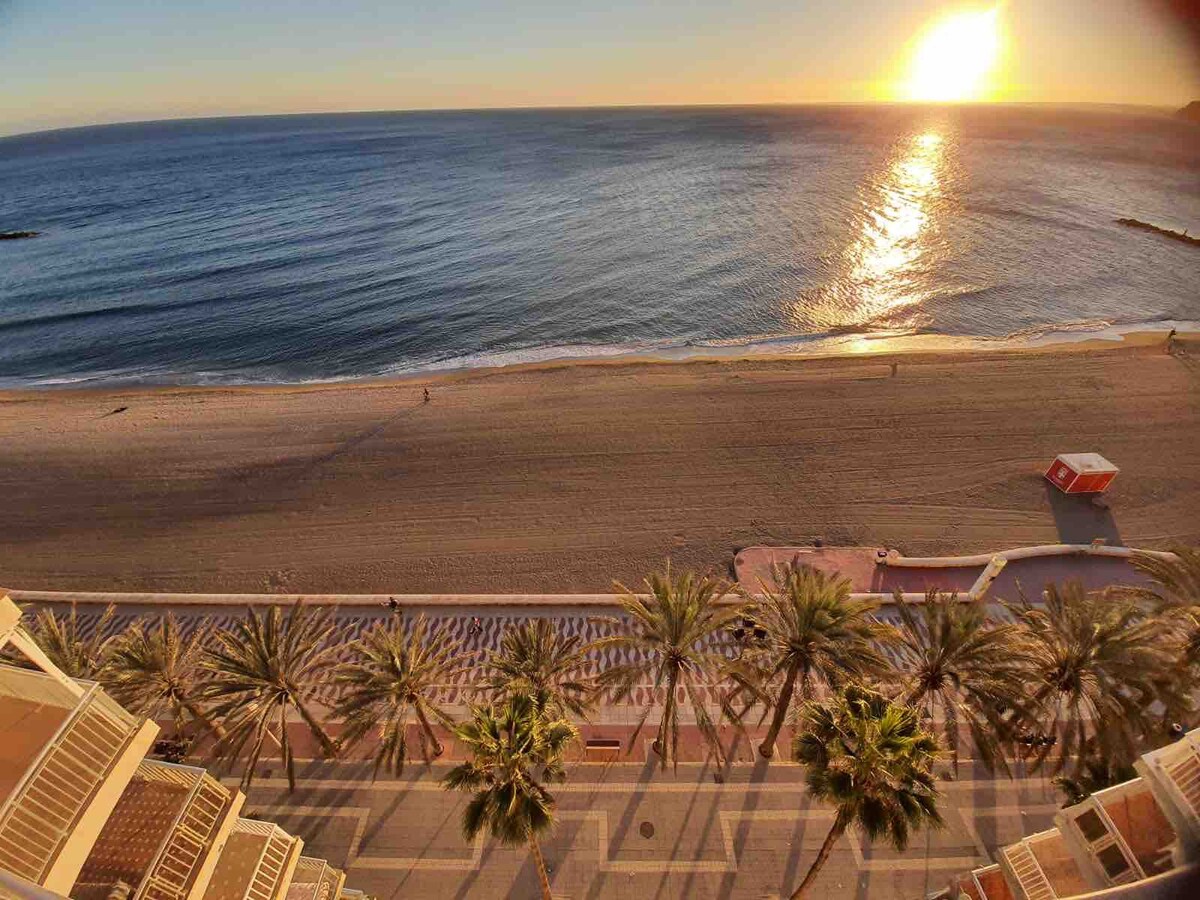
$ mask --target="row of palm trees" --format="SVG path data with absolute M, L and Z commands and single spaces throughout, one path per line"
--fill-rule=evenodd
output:
M 444 778 L 446 788 L 471 792 L 462 825 L 468 839 L 485 829 L 504 842 L 529 844 L 546 897 L 549 886 L 537 839 L 553 824 L 552 784 L 564 777 L 563 755 L 579 733 L 574 723 L 605 699 L 623 701 L 651 687 L 630 745 L 653 714 L 658 719 L 653 747 L 663 765 L 677 763 L 685 706 L 720 767 L 726 760 L 719 723 L 731 724 L 741 735 L 752 712 L 769 724 L 758 751 L 770 758 L 783 728 L 793 720 L 793 755 L 808 767 L 810 793 L 837 806 L 834 827 L 796 896 L 805 892 L 842 831 L 855 825 L 902 848 L 913 828 L 938 823 L 932 768 L 940 743 L 931 733 L 938 721 L 955 768 L 965 730 L 983 766 L 1005 772 L 1012 754 L 1078 783 L 1098 771 L 1119 772 L 1164 733 L 1164 721 L 1189 720 L 1192 710 L 1184 669 L 1200 665 L 1200 551 L 1184 549 L 1173 559 L 1147 557 L 1136 562 L 1153 580 L 1150 588 L 1088 592 L 1077 584 L 1047 587 L 1038 605 L 1019 597 L 1006 621 L 993 620 L 983 605 L 931 590 L 921 605 L 896 597 L 899 625 L 878 621 L 876 603 L 852 597 L 848 580 L 803 566 L 779 568 L 759 594 L 737 598 L 720 579 L 667 570 L 647 578 L 643 595 L 621 588 L 624 617 L 608 619 L 609 634 L 587 644 L 542 618 L 509 628 L 486 660 L 477 703 L 460 724 L 440 701 L 441 689 L 473 661 L 455 640 L 423 619 L 381 622 L 349 645 L 349 660 L 338 663 L 343 640 L 330 612 L 301 606 L 254 611 L 228 629 L 184 634 L 174 616 L 140 622 L 109 638 L 112 611 L 84 638 L 75 614 L 38 613 L 31 631 L 49 656 L 73 677 L 98 678 L 128 709 L 175 721 L 179 733 L 208 731 L 219 758 L 245 761 L 243 784 L 248 789 L 263 753 L 278 754 L 294 789 L 294 759 L 286 722 L 302 720 L 328 758 L 371 743 L 377 771 L 402 772 L 413 736 L 426 761 L 443 753 L 435 724 L 451 730 L 468 758 Z M 330 710 L 317 701 L 317 691 L 332 686 L 338 693 Z M 592 671 L 593 660 L 616 653 L 619 662 Z M 339 740 L 327 731 L 327 721 L 341 721 Z

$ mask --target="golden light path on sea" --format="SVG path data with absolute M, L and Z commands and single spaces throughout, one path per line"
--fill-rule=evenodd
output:
M 788 305 L 785 311 L 794 324 L 828 330 L 894 324 L 885 321 L 890 313 L 920 304 L 927 295 L 923 273 L 936 250 L 929 240 L 942 206 L 947 155 L 946 139 L 940 131 L 932 129 L 915 134 L 900 142 L 876 175 L 867 179 L 860 189 L 860 211 L 854 216 L 855 228 L 851 238 L 838 255 L 834 274 L 822 288 Z
M 921 298 L 907 276 L 922 252 L 921 238 L 931 218 L 933 202 L 938 193 L 940 169 L 943 161 L 943 140 L 940 134 L 930 131 L 913 137 L 905 151 L 892 161 L 885 177 L 877 184 L 875 202 L 865 218 L 859 235 L 845 253 L 851 262 L 850 280 L 860 288 L 859 321 L 869 321 L 898 308 L 918 303 Z

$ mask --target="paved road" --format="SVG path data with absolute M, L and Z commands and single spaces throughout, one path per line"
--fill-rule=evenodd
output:
M 568 782 L 556 789 L 560 825 L 543 844 L 556 897 L 574 900 L 610 898 L 785 898 L 806 872 L 833 820 L 830 810 L 807 797 L 800 766 L 777 762 L 734 766 L 725 785 L 714 784 L 707 766 L 681 763 L 677 773 L 652 771 L 642 764 L 577 764 L 571 768 Z M 437 783 L 446 766 L 412 768 L 402 780 L 382 779 L 373 784 L 363 764 L 311 763 L 295 794 L 289 796 L 277 766 L 253 787 L 246 809 L 273 819 L 306 841 L 306 854 L 322 856 L 348 870 L 347 884 L 381 898 L 537 898 L 536 878 L 527 853 L 483 839 L 467 844 L 458 827 L 465 797 L 444 792 Z M 1045 779 L 994 780 L 967 762 L 956 781 L 943 781 L 945 830 L 918 834 L 906 853 L 868 844 L 854 833 L 839 841 L 813 895 L 827 900 L 847 898 L 918 898 L 945 884 L 951 875 L 988 862 L 996 848 L 1051 825 L 1058 797 Z

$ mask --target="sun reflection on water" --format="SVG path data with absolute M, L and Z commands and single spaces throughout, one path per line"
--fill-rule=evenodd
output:
M 824 328 L 845 328 L 872 324 L 899 324 L 890 320 L 892 313 L 920 304 L 927 294 L 922 275 L 936 250 L 931 236 L 936 230 L 934 221 L 943 198 L 946 161 L 946 142 L 942 134 L 933 130 L 915 135 L 898 146 L 891 159 L 860 193 L 863 203 L 853 237 L 841 255 L 833 282 L 824 287 L 817 298 L 808 297 L 803 310 L 796 310 L 805 320 Z

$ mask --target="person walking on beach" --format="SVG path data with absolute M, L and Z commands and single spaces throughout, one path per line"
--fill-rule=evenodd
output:
M 898 363 L 892 361 L 891 366 L 891 377 L 894 378 L 897 376 L 898 368 Z
M 425 387 L 423 393 L 424 398 L 423 401 L 425 403 L 430 403 L 430 393 L 427 387 Z
M 1165 347 L 1165 351 L 1168 355 L 1173 354 L 1175 338 L 1177 333 L 1177 329 L 1173 327 L 1170 330 L 1167 336 Z

